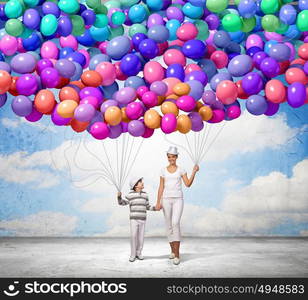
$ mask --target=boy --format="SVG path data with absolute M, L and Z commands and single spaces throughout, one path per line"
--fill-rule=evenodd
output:
M 121 192 L 118 192 L 118 201 L 119 205 L 129 205 L 130 209 L 130 220 L 131 242 L 131 255 L 128 261 L 133 262 L 137 258 L 142 261 L 143 257 L 141 253 L 142 251 L 144 239 L 144 232 L 145 226 L 147 209 L 148 210 L 156 211 L 154 206 L 150 206 L 147 193 L 143 191 L 144 186 L 143 182 L 143 178 L 137 177 L 130 180 L 130 185 L 131 191 L 124 197 L 127 199 L 122 199 L 122 195 Z

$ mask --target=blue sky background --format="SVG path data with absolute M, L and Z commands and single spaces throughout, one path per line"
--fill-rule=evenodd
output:
M 108 185 L 104 194 L 104 180 L 99 183 L 102 189 L 98 194 L 93 191 L 75 188 L 69 179 L 65 170 L 57 171 L 47 165 L 33 167 L 49 177 L 44 180 L 54 177 L 60 178 L 58 184 L 45 188 L 37 188 L 37 182 L 13 182 L 3 178 L 3 170 L 0 169 L 0 235 L 49 235 L 58 219 L 65 225 L 67 220 L 73 223 L 71 230 L 61 230 L 61 226 L 51 234 L 58 235 L 86 236 L 99 235 L 108 232 L 115 235 L 129 233 L 126 227 L 128 223 L 127 216 L 128 212 L 125 208 L 114 206 L 107 209 L 84 209 L 84 205 L 93 198 L 101 197 L 101 205 L 111 202 L 115 203 L 114 189 L 111 193 Z M 192 217 L 196 208 L 200 213 L 199 217 L 202 222 L 208 217 L 207 213 L 215 209 L 215 213 L 222 213 L 223 219 L 222 204 L 228 195 L 236 195 L 238 191 L 250 185 L 255 178 L 268 175 L 272 172 L 279 172 L 291 179 L 294 166 L 308 158 L 308 130 L 307 126 L 308 104 L 296 110 L 286 104 L 282 104 L 278 116 L 284 113 L 287 117 L 286 123 L 289 128 L 299 128 L 303 130 L 288 142 L 275 148 L 267 148 L 245 153 L 238 151 L 234 152 L 225 159 L 204 161 L 195 183 L 190 190 L 185 190 L 185 204 L 187 208 L 187 219 L 183 218 L 184 225 L 190 233 L 203 234 L 203 225 L 190 225 L 186 220 Z M 11 110 L 9 99 L 5 106 L 0 109 L 0 156 L 5 159 L 17 152 L 24 151 L 27 158 L 38 151 L 51 150 L 61 145 L 65 139 L 65 128 L 51 125 L 48 116 L 44 116 L 38 123 L 49 127 L 47 130 L 20 121 Z M 301 209 L 296 213 L 302 217 L 297 220 L 288 217 L 288 213 L 274 224 L 262 228 L 257 226 L 244 233 L 248 235 L 260 234 L 265 235 L 306 235 L 308 228 L 308 220 L 305 216 L 308 212 L 308 191 L 306 187 L 307 195 L 306 210 Z M 164 232 L 162 215 L 155 215 L 149 223 L 147 231 L 159 234 Z M 224 235 L 224 225 L 213 222 L 213 226 L 223 226 L 219 232 L 214 230 L 213 235 Z M 38 230 L 31 222 L 45 225 L 47 229 L 43 231 Z M 146 155 L 136 162 L 142 168 L 148 157 Z M 237 228 L 232 229 L 232 222 L 229 234 L 235 235 L 242 234 Z M 18 126 L 4 126 L 3 119 L 7 123 L 8 119 Z M 155 224 L 160 224 L 161 229 L 158 233 L 154 230 Z M 119 227 L 115 223 L 120 223 L 124 230 L 112 230 Z M 76 138 L 76 134 L 68 132 L 68 136 Z M 155 194 L 152 194 L 151 202 L 155 203 Z M 259 211 L 252 218 L 258 219 Z M 231 179 L 234 184 L 225 184 Z M 212 224 L 206 224 L 205 228 L 210 228 Z M 255 121 L 258 117 L 250 115 Z M 154 171 L 158 173 L 161 165 Z M 256 129 L 247 127 L 247 131 Z M 276 211 L 270 211 L 275 217 Z M 118 220 L 112 223 L 111 218 Z M 249 207 L 250 199 L 246 199 Z M 30 165 L 26 170 L 32 170 Z M 24 230 L 19 229 L 24 226 Z M 88 135 L 83 133 L 79 135 Z

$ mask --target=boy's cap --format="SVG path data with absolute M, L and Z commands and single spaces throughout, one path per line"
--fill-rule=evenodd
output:
M 129 183 L 131 189 L 133 189 L 135 185 L 136 185 L 138 181 L 143 179 L 143 177 L 135 177 L 131 178 L 131 179 Z

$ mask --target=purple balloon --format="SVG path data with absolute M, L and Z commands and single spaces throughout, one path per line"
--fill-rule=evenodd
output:
M 169 20 L 174 19 L 178 20 L 181 24 L 184 20 L 184 15 L 182 11 L 182 10 L 177 7 L 173 6 L 169 6 L 166 11 L 166 15 Z
M 57 69 L 50 67 L 44 69 L 43 70 L 40 75 L 42 84 L 46 87 L 50 88 L 54 88 L 59 84 L 60 76 L 59 71 L 58 73 Z
M 9 64 L 5 62 L 1 61 L 0 62 L 0 70 L 3 70 L 9 73 L 11 73 L 11 68 Z
M 20 76 L 17 81 L 16 84 L 16 88 L 17 92 L 21 95 L 29 96 L 36 93 L 36 92 L 38 88 L 38 84 L 36 76 L 32 74 L 25 74 L 21 76 Z
M 111 106 L 118 106 L 118 102 L 115 100 L 109 99 L 111 100 L 107 100 L 105 101 L 101 104 L 100 111 L 103 113 L 105 113 L 108 107 L 109 108 Z
M 23 74 L 28 73 L 32 73 L 36 66 L 36 61 L 33 55 L 32 55 L 28 53 L 20 53 L 13 57 L 10 63 L 13 71 L 14 71 L 17 73 Z
M 113 126 L 109 125 L 108 128 L 109 126 L 109 138 L 114 139 L 118 138 L 121 135 L 122 131 L 122 125 L 120 122 L 120 124 Z
M 287 97 L 288 104 L 294 108 L 297 108 L 303 105 L 304 105 L 306 97 L 306 90 L 305 85 L 299 82 L 295 82 L 288 86 Z
M 139 120 L 133 120 L 128 123 L 128 131 L 132 136 L 137 137 L 142 136 L 144 134 L 145 130 L 145 125 Z
M 60 116 L 57 112 L 58 103 L 53 110 L 52 114 L 51 115 L 51 119 L 54 124 L 58 126 L 61 126 L 66 125 L 70 122 L 71 118 L 64 118 Z
M 30 8 L 26 10 L 25 10 L 22 21 L 24 25 L 30 29 L 32 29 L 34 30 L 39 28 L 40 22 L 41 20 L 39 12 L 36 9 Z
M 263 89 L 263 80 L 260 74 L 259 74 L 255 72 L 250 72 L 243 77 L 242 82 L 242 87 L 246 94 L 250 95 L 257 94 Z
M 60 59 L 56 62 L 55 67 L 58 71 L 61 76 L 66 78 L 70 78 L 75 74 L 76 68 L 76 67 L 74 63 L 66 59 Z
M 180 64 L 173 64 L 169 65 L 166 71 L 166 77 L 173 77 L 177 78 L 182 81 L 184 81 L 185 75 L 184 69 L 182 65 Z
M 200 99 L 202 96 L 204 90 L 204 86 L 199 81 L 195 80 L 191 80 L 186 82 L 190 87 L 191 89 L 189 93 L 189 96 L 192 96 L 196 101 Z
M 206 73 L 204 71 L 200 70 L 198 71 L 193 71 L 187 74 L 185 77 L 184 81 L 196 80 L 201 82 L 204 86 L 206 86 L 208 82 L 208 78 Z
M 253 66 L 253 62 L 251 57 L 245 54 L 240 54 L 242 55 L 237 55 L 233 58 L 231 60 L 228 65 L 228 70 L 231 75 L 231 76 L 236 77 L 244 76 L 246 74 L 251 70 Z
M 45 68 L 49 67 L 53 67 L 53 64 L 51 60 L 47 59 L 42 59 L 37 62 L 37 64 L 36 69 L 38 74 L 40 74 Z
M 157 13 L 154 13 L 150 15 L 147 21 L 147 26 L 148 28 L 152 27 L 156 25 L 165 25 L 165 23 L 162 16 Z
M 128 76 L 134 76 L 138 74 L 141 70 L 142 69 L 142 65 L 140 60 L 138 56 L 134 54 L 130 53 L 131 54 L 126 54 L 121 60 L 120 64 L 120 68 L 123 73 Z
M 269 50 L 269 55 L 277 61 L 279 62 L 286 61 L 290 59 L 291 52 L 290 48 L 286 45 L 282 43 L 277 43 L 279 44 L 274 44 Z
M 192 112 L 188 114 L 189 119 L 190 118 L 192 126 L 192 131 L 193 131 L 197 132 L 202 130 L 204 128 L 204 124 L 201 117 L 199 113 L 196 112 Z
M 125 88 L 121 88 L 116 94 L 116 95 L 115 99 L 121 104 L 127 104 L 135 100 L 136 98 L 136 91 L 134 88 L 130 87 L 123 87 Z
M 308 76 L 308 60 L 304 65 L 304 71 L 307 76 Z
M 160 81 L 157 81 L 153 82 L 150 86 L 150 90 L 156 93 L 157 95 L 162 96 L 166 94 L 168 88 L 166 84 L 164 82 Z
M 101 104 L 103 100 L 103 96 L 104 96 L 101 90 L 97 88 L 93 87 L 86 87 L 82 89 L 81 88 L 79 95 L 81 99 L 82 99 L 88 96 L 92 96 L 98 99 L 100 104 Z
M 259 115 L 263 114 L 267 111 L 268 107 L 268 103 L 266 99 L 263 96 L 259 95 L 251 95 L 246 101 L 246 107 L 249 112 L 254 115 Z
M 209 30 L 214 30 L 218 28 L 220 24 L 220 20 L 218 16 L 215 14 L 209 14 L 205 19 L 205 20 L 208 25 Z
M 11 104 L 12 109 L 16 115 L 23 117 L 27 116 L 27 115 L 31 114 L 33 106 L 33 104 L 31 100 L 27 97 L 22 95 L 19 95 L 14 98 Z
M 199 40 L 195 39 L 196 40 L 188 40 L 187 43 L 186 41 L 182 47 L 182 51 L 185 56 L 192 59 L 199 59 L 203 58 L 206 53 L 207 47 L 206 49 L 205 43 Z
M 211 102 L 212 104 L 214 100 L 215 102 L 216 96 L 215 92 L 214 92 L 211 90 L 207 90 L 203 92 L 202 99 L 205 105 L 206 104 L 211 105 Z
M 254 65 L 257 69 L 260 69 L 260 65 L 263 60 L 268 57 L 267 53 L 266 53 L 262 51 L 261 51 L 259 52 L 258 52 L 253 55 L 253 59 Z
M 81 104 L 75 109 L 74 114 L 74 118 L 81 122 L 88 122 L 94 117 L 95 113 L 95 108 L 90 104 Z
M 30 122 L 36 122 L 40 120 L 43 116 L 44 115 L 40 112 L 36 110 L 35 106 L 33 106 L 32 111 L 30 114 L 25 117 L 26 120 Z
M 260 69 L 264 75 L 270 78 L 275 77 L 278 75 L 279 75 L 280 69 L 280 67 L 278 63 L 274 58 L 268 57 L 264 59 L 263 59 L 260 65 Z
M 124 133 L 128 132 L 128 123 L 124 122 L 121 122 L 122 130 L 123 134 Z
M 276 114 L 278 112 L 280 105 L 278 103 L 274 103 L 269 101 L 266 103 L 268 104 L 268 108 L 267 110 L 264 114 L 268 116 L 272 116 Z
M 46 1 L 48 2 L 43 3 L 42 7 L 42 11 L 45 15 L 50 14 L 55 15 L 57 19 L 60 15 L 60 10 L 57 4 L 54 3 L 50 1 Z
M 217 86 L 221 81 L 228 80 L 233 81 L 232 76 L 227 72 L 220 72 L 213 76 L 210 81 L 210 86 L 213 91 L 216 91 Z
M 57 33 L 62 36 L 66 37 L 72 33 L 73 27 L 71 20 L 68 16 L 61 16 L 58 20 L 58 22 Z
M 7 100 L 7 94 L 6 93 L 4 94 L 0 94 L 0 108 L 5 105 L 5 104 Z

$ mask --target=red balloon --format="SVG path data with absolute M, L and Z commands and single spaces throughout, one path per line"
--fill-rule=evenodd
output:
M 233 82 L 229 80 L 222 80 L 217 86 L 216 91 L 216 95 L 219 100 L 224 104 L 229 105 L 227 104 L 232 104 L 237 99 L 238 95 L 238 90 L 237 85 Z
M 268 81 L 265 87 L 265 95 L 268 101 L 270 101 L 274 103 L 281 103 L 286 101 L 286 88 L 282 83 L 280 80 L 273 79 L 269 81 Z

